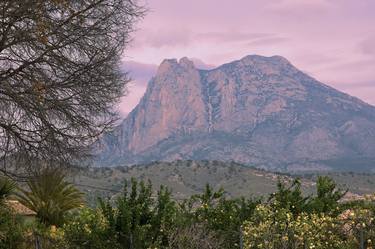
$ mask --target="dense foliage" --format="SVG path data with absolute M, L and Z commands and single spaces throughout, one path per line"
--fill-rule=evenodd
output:
M 22 224 L 20 218 L 7 208 L 3 206 L 0 206 L 0 249 L 9 249 L 20 248 L 23 244 L 25 233 L 24 235 L 25 228 Z
M 346 191 L 340 190 L 330 178 L 320 177 L 317 182 L 315 195 L 304 196 L 301 190 L 301 184 L 298 179 L 290 183 L 279 180 L 278 190 L 265 199 L 228 198 L 223 189 L 214 190 L 208 184 L 203 193 L 181 201 L 174 200 L 170 190 L 162 186 L 155 193 L 150 182 L 131 180 L 130 184 L 126 183 L 122 192 L 110 199 L 99 199 L 96 208 L 83 207 L 73 210 L 64 212 L 64 221 L 56 227 L 38 220 L 28 224 L 4 205 L 1 210 L 0 235 L 0 248 L 32 248 L 37 243 L 42 248 L 83 249 L 120 248 L 138 249 L 149 248 L 240 248 L 255 249 L 259 248 L 280 249 L 299 249 L 312 248 L 321 249 L 372 248 L 375 237 L 375 225 L 374 218 L 375 206 L 372 198 L 354 202 L 340 202 Z

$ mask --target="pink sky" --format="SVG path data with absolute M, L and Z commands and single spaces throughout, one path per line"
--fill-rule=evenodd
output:
M 140 22 L 132 44 L 124 54 L 124 67 L 130 71 L 135 80 L 129 86 L 129 92 L 120 105 L 121 113 L 126 114 L 137 104 L 147 85 L 147 81 L 155 73 L 155 67 L 165 58 L 180 58 L 186 56 L 190 58 L 197 58 L 209 65 L 218 65 L 238 59 L 250 54 L 268 55 L 282 55 L 299 68 L 320 81 L 375 105 L 375 0 L 187 0 L 150 0 L 145 3 L 150 10 L 144 20 Z M 196 64 L 203 65 L 202 61 Z

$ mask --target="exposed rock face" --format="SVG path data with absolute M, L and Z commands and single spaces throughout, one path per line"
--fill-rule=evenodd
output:
M 165 60 L 160 66 L 156 75 L 149 83 L 148 89 L 139 104 L 113 133 L 106 134 L 96 148 L 98 165 L 109 165 L 142 163 L 157 160 L 196 159 L 232 160 L 247 164 L 270 169 L 287 170 L 308 170 L 337 168 L 336 162 L 343 161 L 353 161 L 353 170 L 375 168 L 375 108 L 355 98 L 322 84 L 297 69 L 281 56 L 265 57 L 252 55 L 211 70 L 198 70 L 186 57 L 179 60 Z M 355 165 L 359 161 L 362 165 Z

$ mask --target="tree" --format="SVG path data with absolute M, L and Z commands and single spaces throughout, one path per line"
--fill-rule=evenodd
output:
M 222 241 L 216 233 L 203 224 L 197 223 L 193 223 L 189 225 L 181 227 L 177 227 L 176 230 L 171 233 L 169 238 L 170 242 L 170 248 L 179 249 L 205 249 L 222 248 Z
M 54 169 L 46 169 L 39 175 L 31 178 L 27 183 L 28 189 L 20 189 L 20 193 L 17 193 L 17 198 L 21 204 L 25 205 L 28 208 L 36 213 L 36 216 L 40 222 L 46 225 L 54 225 L 58 226 L 63 224 L 65 216 L 69 211 L 83 206 L 83 194 L 70 183 L 69 183 L 64 180 L 65 174 L 58 170 Z
M 284 184 L 280 178 L 278 181 L 277 188 L 276 192 L 270 195 L 269 200 L 274 210 L 283 209 L 290 210 L 293 215 L 298 215 L 306 209 L 310 197 L 304 197 L 302 193 L 301 186 L 301 182 L 298 178 L 293 180 L 289 187 Z
M 296 215 L 289 209 L 282 208 L 274 210 L 271 206 L 262 204 L 257 206 L 252 218 L 248 221 L 244 223 L 244 248 L 249 249 L 257 249 L 261 248 L 274 249 L 303 249 L 307 248 L 324 249 L 334 249 L 355 248 L 347 246 L 348 245 L 341 235 L 341 228 L 339 228 L 339 221 L 337 218 L 328 216 L 324 214 L 310 214 L 303 212 Z
M 316 183 L 317 196 L 311 199 L 309 206 L 310 211 L 318 213 L 326 213 L 337 214 L 341 211 L 337 209 L 339 205 L 339 200 L 348 192 L 339 189 L 333 179 L 327 176 L 319 176 Z
M 111 229 L 109 229 L 108 222 L 100 211 L 96 209 L 84 208 L 71 218 L 70 222 L 68 222 L 61 228 L 63 232 L 63 239 L 60 244 L 57 248 L 76 249 L 116 249 L 120 248 L 117 242 L 116 237 Z
M 172 200 L 170 190 L 161 185 L 155 200 L 152 195 L 152 186 L 150 181 L 147 185 L 143 180 L 139 182 L 132 178 L 130 188 L 125 182 L 124 190 L 121 196 L 118 197 L 114 205 L 108 201 L 100 200 L 100 209 L 109 225 L 110 234 L 117 243 L 119 248 L 139 249 L 144 248 L 168 248 L 169 242 L 169 237 L 171 232 L 174 228 L 177 216 L 177 204 Z
M 29 162 L 34 160 L 72 162 L 84 155 L 88 155 L 88 147 L 102 132 L 111 127 L 116 119 L 116 114 L 113 108 L 125 91 L 125 85 L 129 80 L 126 73 L 121 72 L 118 64 L 121 55 L 129 42 L 135 23 L 144 13 L 144 9 L 133 0 L 87 0 L 77 1 L 55 0 L 5 0 L 0 2 L 0 154 L 3 164 L 16 159 L 27 163 L 15 164 L 30 168 L 36 166 Z
M 241 227 L 244 221 L 250 219 L 257 205 L 260 204 L 260 200 L 254 199 L 236 198 L 238 199 L 227 199 L 223 188 L 216 191 L 210 186 L 207 183 L 203 194 L 193 196 L 193 201 L 197 201 L 195 204 L 196 208 L 193 210 L 194 216 L 193 220 L 195 224 L 199 224 L 206 227 L 210 232 L 211 235 L 216 235 L 217 238 L 220 238 L 220 248 L 240 248 L 241 234 Z M 185 227 L 189 229 L 189 226 Z

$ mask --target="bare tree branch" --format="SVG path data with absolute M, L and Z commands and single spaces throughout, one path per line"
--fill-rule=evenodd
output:
M 130 40 L 136 21 L 144 15 L 144 9 L 132 0 L 8 0 L 0 2 L 0 156 L 3 165 L 1 170 L 5 171 L 7 161 L 22 162 L 24 169 L 28 161 L 39 160 L 72 163 L 89 154 L 88 147 L 98 136 L 113 125 L 117 117 L 113 107 L 124 93 L 126 83 L 130 81 L 126 73 L 121 72 L 118 63 L 123 52 Z M 31 162 L 28 168 L 36 167 Z

